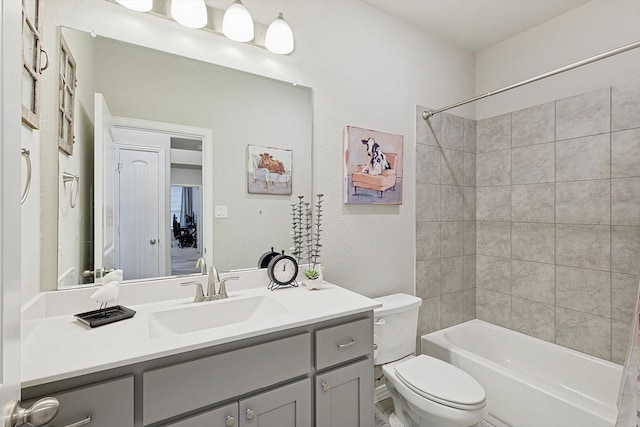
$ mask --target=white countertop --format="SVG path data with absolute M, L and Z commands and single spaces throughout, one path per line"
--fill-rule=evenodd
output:
M 148 315 L 155 312 L 188 306 L 193 300 L 192 296 L 141 304 L 131 304 L 136 299 L 115 302 L 137 311 L 133 318 L 91 329 L 77 321 L 71 313 L 86 311 L 86 307 L 66 313 L 60 308 L 37 308 L 37 301 L 23 311 L 22 370 L 22 387 L 28 387 L 185 352 L 306 325 L 339 317 L 368 311 L 380 306 L 379 302 L 326 282 L 320 290 L 309 291 L 303 286 L 269 291 L 263 287 L 228 292 L 230 300 L 253 296 L 267 295 L 287 308 L 288 312 L 255 321 L 248 321 L 204 330 L 158 338 L 151 338 Z M 59 291 L 51 296 L 59 306 L 65 298 L 78 300 L 80 294 L 84 302 L 93 289 L 72 292 L 65 296 Z M 216 304 L 222 301 L 210 301 L 196 304 Z M 95 304 L 88 309 L 96 309 Z M 194 289 L 188 289 L 190 295 Z

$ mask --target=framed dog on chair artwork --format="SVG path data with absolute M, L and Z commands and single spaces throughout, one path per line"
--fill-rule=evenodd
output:
M 351 204 L 386 204 L 397 205 L 402 204 L 403 158 L 403 136 L 350 126 L 346 126 L 344 140 L 344 203 Z

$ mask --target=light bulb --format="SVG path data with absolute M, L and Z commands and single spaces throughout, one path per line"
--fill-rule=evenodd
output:
M 242 42 L 247 42 L 253 40 L 254 36 L 254 29 L 253 20 L 249 12 L 240 0 L 235 0 L 224 13 L 222 28 L 223 34 L 231 40 Z
M 153 0 L 116 0 L 119 4 L 125 7 L 135 11 L 142 12 L 147 12 L 151 10 L 153 6 Z
M 270 24 L 266 32 L 265 43 L 266 48 L 273 53 L 280 54 L 290 54 L 294 49 L 294 39 L 292 30 L 288 23 L 284 19 L 281 12 L 276 19 Z
M 207 23 L 207 10 L 204 0 L 171 0 L 171 15 L 175 21 L 189 28 L 203 28 Z

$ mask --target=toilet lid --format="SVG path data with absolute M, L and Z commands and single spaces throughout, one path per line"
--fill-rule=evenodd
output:
M 428 399 L 441 404 L 459 409 L 470 410 L 482 408 L 485 404 L 485 391 L 478 382 L 465 372 L 453 365 L 426 355 L 420 355 L 395 365 L 395 371 L 399 379 L 414 392 Z

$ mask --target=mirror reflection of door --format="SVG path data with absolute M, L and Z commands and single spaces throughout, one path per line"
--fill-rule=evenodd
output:
M 198 243 L 202 241 L 202 237 L 201 228 L 199 227 L 202 214 L 200 195 L 200 186 L 172 185 L 171 190 L 172 239 L 171 248 L 171 275 L 190 274 L 199 271 L 195 266 L 198 258 L 202 256 L 202 245 Z

